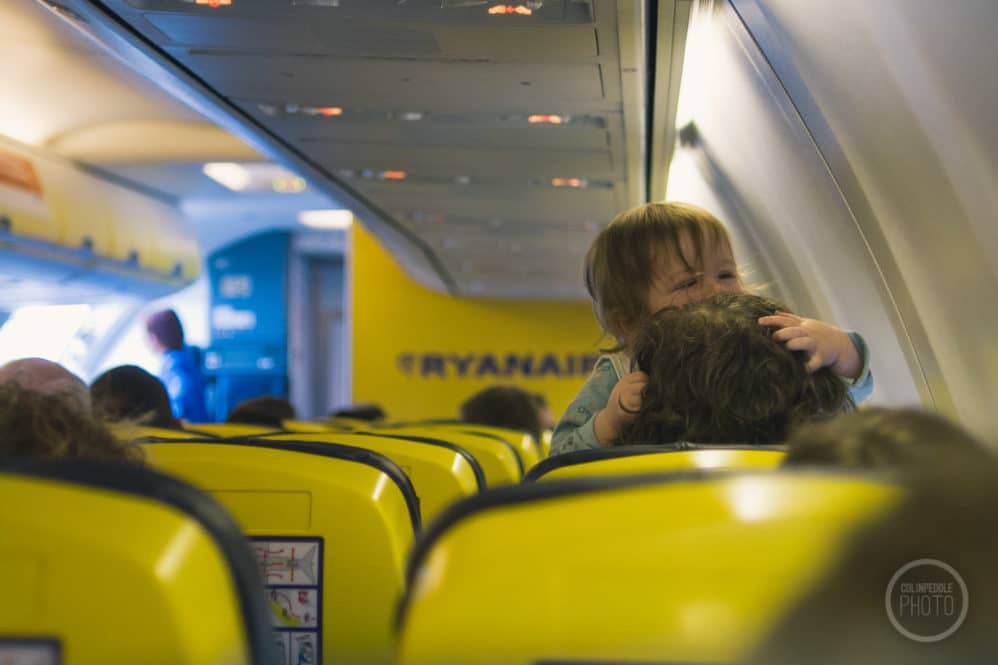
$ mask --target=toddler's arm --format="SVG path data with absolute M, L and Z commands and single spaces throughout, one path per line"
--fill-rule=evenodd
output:
M 552 436 L 551 455 L 573 451 L 611 445 L 618 435 L 620 427 L 634 416 L 619 410 L 620 405 L 635 413 L 640 407 L 640 394 L 648 377 L 639 372 L 629 374 L 619 382 L 611 360 L 602 356 L 597 362 L 593 372 L 556 426 Z M 609 405 L 612 397 L 615 406 Z
M 773 315 L 760 318 L 758 323 L 779 328 L 773 335 L 774 339 L 785 343 L 787 349 L 806 352 L 807 358 L 806 368 L 812 372 L 827 366 L 849 385 L 850 396 L 856 404 L 868 398 L 873 388 L 873 380 L 869 365 L 869 351 L 860 334 L 848 332 L 833 325 L 814 319 L 804 318 L 788 312 L 779 311 Z
M 601 357 L 597 362 L 592 373 L 582 388 L 571 403 L 553 431 L 550 455 L 555 455 L 576 450 L 589 449 L 600 447 L 594 429 L 596 416 L 606 405 L 614 386 L 617 382 L 617 377 L 611 361 L 605 357 Z

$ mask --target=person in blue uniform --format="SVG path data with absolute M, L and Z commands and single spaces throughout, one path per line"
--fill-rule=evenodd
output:
M 146 319 L 146 326 L 149 342 L 153 349 L 162 354 L 163 359 L 159 375 L 168 392 L 174 416 L 178 419 L 193 423 L 201 423 L 209 421 L 205 399 L 205 383 L 200 362 L 200 349 L 185 345 L 183 328 L 175 312 L 171 308 L 153 313 Z

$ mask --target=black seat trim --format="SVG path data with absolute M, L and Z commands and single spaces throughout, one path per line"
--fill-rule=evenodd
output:
M 271 614 L 266 602 L 257 562 L 250 548 L 246 537 L 226 510 L 207 493 L 185 482 L 150 468 L 135 464 L 120 464 L 82 460 L 60 461 L 26 461 L 5 465 L 0 471 L 44 480 L 65 481 L 80 485 L 154 500 L 174 508 L 198 521 L 215 542 L 229 565 L 244 619 L 251 663 L 255 665 L 270 665 L 280 661 L 274 645 Z
M 529 471 L 523 482 L 533 482 L 556 469 L 590 462 L 642 455 L 699 450 L 755 450 L 781 452 L 786 451 L 786 446 L 779 445 L 719 444 L 699 444 L 684 442 L 667 443 L 669 444 L 623 446 L 578 450 L 555 455 L 543 460 Z
M 487 480 L 479 461 L 467 450 L 453 443 L 440 439 L 421 435 L 387 434 L 377 431 L 355 431 L 353 432 L 329 432 L 330 437 L 341 434 L 350 435 L 357 435 L 388 438 L 398 440 L 412 441 L 442 447 L 457 453 L 469 463 L 473 471 L 479 491 L 487 490 Z
M 418 497 L 408 477 L 396 463 L 381 454 L 361 448 L 336 443 L 314 442 L 291 440 L 276 441 L 246 437 L 242 438 L 233 437 L 222 439 L 216 438 L 194 439 L 170 439 L 145 442 L 154 445 L 172 445 L 195 444 L 226 445 L 256 447 L 317 455 L 364 464 L 384 473 L 396 484 L 403 496 L 407 505 L 414 533 L 419 533 L 421 526 L 421 517 Z
M 452 420 L 441 419 L 437 420 L 430 420 L 410 423 L 394 424 L 383 429 L 374 430 L 372 433 L 376 433 L 401 427 L 417 427 L 431 425 L 455 425 L 461 427 L 454 427 L 455 432 L 467 434 L 471 434 L 498 441 L 508 448 L 514 454 L 520 473 L 520 480 L 522 480 L 525 474 L 525 465 L 518 449 L 503 437 L 487 432 L 474 429 L 474 425 L 458 420 Z

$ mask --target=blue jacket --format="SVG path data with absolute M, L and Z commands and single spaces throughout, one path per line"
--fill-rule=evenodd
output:
M 171 406 L 175 417 L 193 423 L 202 423 L 210 421 L 206 406 L 205 383 L 200 364 L 200 351 L 195 347 L 186 346 L 182 350 L 165 350 L 160 375 L 171 401 Z
M 595 415 L 605 407 L 612 391 L 629 361 L 623 353 L 600 356 L 595 366 L 592 374 L 570 405 L 553 432 L 550 456 L 575 450 L 599 448 L 594 429 Z M 873 391 L 873 378 L 870 368 L 868 347 L 859 333 L 850 333 L 850 337 L 860 356 L 863 370 L 857 380 L 841 379 L 847 384 L 849 395 L 856 405 L 867 399 Z

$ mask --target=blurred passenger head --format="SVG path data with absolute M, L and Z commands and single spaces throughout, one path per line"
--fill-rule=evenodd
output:
M 295 409 L 287 399 L 267 395 L 245 400 L 237 404 L 230 412 L 227 417 L 226 422 L 270 426 L 280 429 L 283 425 L 283 421 L 296 418 Z
M 783 441 L 794 427 L 807 421 L 828 418 L 851 406 L 844 383 L 827 368 L 808 374 L 803 353 L 790 351 L 771 337 L 776 328 L 761 326 L 757 320 L 782 308 L 779 303 L 757 296 L 745 294 L 720 294 L 702 301 L 660 311 L 636 336 L 633 349 L 638 367 L 650 376 L 636 420 L 624 429 L 617 444 L 656 444 L 677 442 L 771 444 Z
M 161 428 L 180 428 L 180 423 L 173 416 L 169 397 L 163 383 L 156 377 L 139 367 L 132 365 L 125 365 L 109 369 L 98 377 L 89 387 L 94 410 L 110 422 L 128 421 L 135 424 Z
M 146 329 L 151 342 L 159 351 L 180 350 L 184 348 L 184 334 L 182 326 L 178 317 L 173 309 L 165 309 L 151 314 L 146 320 Z
M 387 416 L 383 409 L 378 405 L 373 403 L 359 403 L 343 409 L 338 410 L 330 415 L 334 418 L 346 418 L 367 421 L 376 421 L 385 419 Z
M 91 407 L 89 392 L 84 382 L 59 364 L 40 358 L 25 358 L 11 361 L 0 367 L 0 384 L 13 383 L 27 390 L 43 394 L 60 396 L 81 410 L 89 412 Z
M 787 442 L 789 447 L 783 466 L 832 466 L 863 469 L 914 469 L 931 466 L 953 455 L 981 456 L 990 454 L 984 445 L 958 425 L 939 415 L 918 409 L 867 408 L 826 422 L 805 425 L 796 430 Z
M 476 393 L 461 405 L 460 410 L 462 420 L 468 423 L 504 427 L 528 432 L 539 442 L 541 438 L 541 417 L 536 405 L 535 397 L 523 390 L 514 386 L 493 386 Z
M 593 241 L 585 260 L 585 283 L 597 317 L 604 330 L 623 345 L 658 310 L 667 305 L 676 306 L 711 295 L 715 289 L 728 292 L 740 292 L 742 288 L 733 256 L 728 232 L 716 217 L 704 209 L 685 203 L 651 203 L 620 213 Z
M 118 441 L 104 422 L 87 410 L 80 409 L 78 403 L 61 392 L 48 393 L 38 392 L 13 382 L 0 383 L 0 459 L 7 461 L 35 459 L 74 459 L 140 461 L 144 458 L 142 450 L 134 443 Z
M 796 606 L 787 611 L 749 661 L 753 665 L 851 665 L 858 663 L 918 665 L 956 664 L 967 665 L 998 662 L 998 639 L 995 635 L 998 618 L 998 470 L 992 461 L 971 461 L 961 456 L 924 469 L 912 482 L 910 493 L 895 510 L 856 531 L 846 542 L 838 559 Z M 888 613 L 888 599 L 897 625 L 919 638 L 935 638 L 957 625 L 955 632 L 935 641 L 917 641 L 897 630 Z M 941 562 L 957 572 L 966 587 L 968 599 L 954 576 L 926 559 Z M 957 622 L 964 606 L 968 609 L 962 624 Z M 950 584 L 946 587 L 926 586 L 922 583 Z M 918 561 L 904 573 L 902 567 Z

